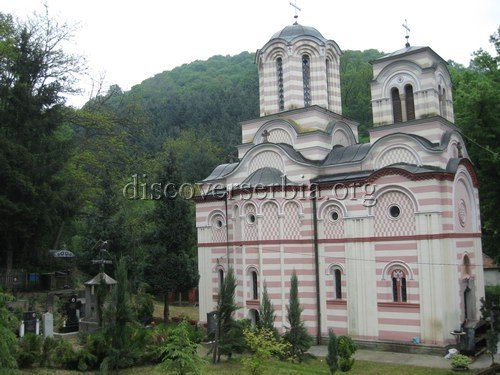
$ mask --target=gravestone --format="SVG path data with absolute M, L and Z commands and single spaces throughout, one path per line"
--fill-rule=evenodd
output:
M 61 328 L 61 332 L 64 333 L 74 332 L 78 332 L 79 328 L 79 320 L 77 311 L 81 309 L 81 303 L 78 299 L 78 295 L 72 295 L 69 300 L 65 305 L 64 308 L 66 315 L 66 322 L 65 326 Z
M 207 334 L 210 334 L 215 333 L 218 324 L 217 317 L 217 311 L 214 311 L 207 313 Z
M 53 314 L 49 312 L 46 312 L 43 316 L 42 318 L 43 322 L 43 333 L 45 338 L 49 337 L 53 337 Z
M 33 311 L 23 312 L 24 331 L 25 333 L 29 333 L 38 334 L 37 329 L 37 322 L 36 313 Z

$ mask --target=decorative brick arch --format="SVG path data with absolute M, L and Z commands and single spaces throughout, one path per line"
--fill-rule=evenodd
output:
M 414 280 L 414 275 L 413 271 L 409 265 L 405 262 L 401 260 L 395 260 L 390 262 L 389 262 L 384 266 L 382 274 L 382 280 L 390 280 L 391 276 L 391 274 L 394 269 L 401 268 L 405 271 L 407 276 L 409 280 Z
M 391 188 L 378 193 L 376 197 L 376 204 L 370 208 L 375 218 L 374 225 L 374 232 L 375 236 L 389 237 L 396 236 L 411 236 L 416 234 L 416 226 L 415 211 L 416 203 L 412 194 L 408 192 L 404 192 L 401 188 Z M 399 212 L 398 217 L 392 217 L 392 207 L 397 207 Z
M 285 170 L 284 165 L 284 161 L 280 154 L 274 151 L 264 150 L 254 155 L 250 161 L 248 165 L 248 175 L 260 169 L 265 167 L 269 167 L 277 169 L 284 173 Z

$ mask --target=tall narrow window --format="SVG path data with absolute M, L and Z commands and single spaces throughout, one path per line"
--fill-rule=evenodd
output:
M 400 91 L 396 88 L 392 88 L 391 93 L 392 102 L 393 110 L 394 123 L 397 123 L 402 122 L 402 115 L 401 102 L 399 92 Z
M 278 90 L 278 95 L 279 111 L 283 111 L 285 107 L 284 102 L 284 97 L 283 76 L 283 68 L 282 59 L 280 56 L 276 61 L 277 74 Z
M 407 121 L 416 119 L 415 118 L 415 113 L 414 98 L 413 89 L 412 85 L 408 84 L 405 87 L 405 95 L 406 113 Z
M 337 268 L 334 272 L 335 292 L 335 298 L 338 299 L 342 299 L 342 294 L 341 275 L 341 271 L 338 269 Z
M 392 282 L 393 302 L 407 302 L 407 295 L 406 280 L 405 273 L 401 269 L 397 269 L 392 272 Z
M 258 283 L 257 272 L 253 271 L 252 272 L 251 274 L 252 278 L 252 296 L 253 300 L 257 300 L 258 298 Z
M 221 289 L 224 281 L 224 271 L 221 269 L 220 268 L 218 272 L 219 280 L 219 289 Z
M 326 73 L 327 93 L 327 103 L 328 107 L 330 107 L 331 101 L 330 97 L 332 88 L 331 89 L 332 84 L 330 75 L 331 73 L 331 61 L 328 59 L 326 59 Z
M 442 90 L 441 100 L 442 116 L 445 117 L 446 117 L 447 112 L 446 109 L 446 92 L 444 88 Z
M 310 76 L 310 59 L 308 55 L 303 55 L 302 58 L 302 64 L 303 82 L 304 104 L 305 108 L 306 107 L 311 105 L 311 97 Z

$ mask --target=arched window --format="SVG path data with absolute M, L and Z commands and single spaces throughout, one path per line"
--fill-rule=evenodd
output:
M 284 97 L 283 76 L 283 72 L 282 59 L 280 56 L 276 61 L 277 74 L 278 90 L 278 96 L 279 110 L 282 111 L 285 109 L 284 102 Z
M 256 270 L 251 272 L 252 282 L 252 299 L 254 300 L 258 300 L 258 279 Z
M 338 299 L 342 299 L 342 288 L 341 281 L 342 277 L 341 276 L 341 272 L 339 269 L 335 269 L 334 274 L 335 295 L 335 298 Z
M 405 97 L 406 111 L 406 115 L 407 121 L 416 119 L 415 118 L 415 113 L 414 98 L 413 89 L 412 85 L 408 84 L 405 87 Z
M 471 265 L 469 256 L 466 253 L 463 258 L 463 267 L 462 265 L 463 271 L 463 277 L 465 278 L 469 278 L 471 275 Z
M 392 271 L 391 277 L 392 279 L 392 283 L 393 301 L 396 302 L 407 302 L 406 275 L 402 269 L 396 269 Z
M 442 117 L 446 117 L 446 91 L 443 87 L 441 98 Z
M 326 59 L 326 74 L 327 92 L 327 102 L 328 108 L 330 105 L 331 87 L 332 84 L 330 75 L 331 73 L 331 61 L 328 59 Z
M 402 115 L 401 102 L 399 92 L 399 90 L 395 87 L 391 89 L 391 96 L 392 100 L 393 112 L 394 123 L 397 123 L 402 122 Z
M 304 102 L 304 106 L 306 107 L 311 105 L 311 97 L 310 76 L 310 59 L 308 55 L 303 55 L 302 58 L 302 64 L 303 82 Z
M 219 283 L 219 289 L 221 289 L 224 281 L 224 273 L 223 269 L 219 269 L 218 273 Z

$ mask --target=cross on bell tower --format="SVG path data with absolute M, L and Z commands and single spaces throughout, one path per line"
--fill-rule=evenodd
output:
M 405 34 L 406 42 L 405 47 L 410 47 L 409 38 L 409 36 L 410 28 L 408 27 L 407 20 L 406 18 L 405 21 L 402 25 L 402 26 L 406 31 L 406 36 Z
M 295 20 L 294 24 L 298 24 L 297 20 L 298 18 L 298 12 L 302 9 L 297 6 L 297 2 L 298 1 L 294 0 L 293 4 L 290 0 L 289 4 L 294 8 L 295 12 L 294 18 Z

